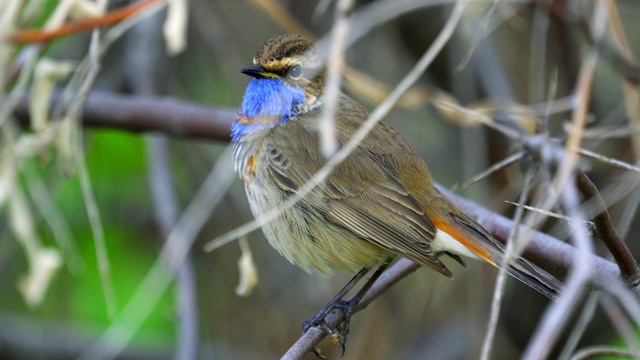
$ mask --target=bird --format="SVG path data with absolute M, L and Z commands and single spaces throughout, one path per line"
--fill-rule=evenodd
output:
M 446 254 L 464 265 L 462 257 L 482 260 L 496 267 L 504 265 L 505 247 L 475 220 L 438 190 L 425 162 L 399 133 L 383 122 L 379 122 L 361 143 L 316 186 L 292 206 L 287 208 L 282 205 L 296 195 L 327 161 L 321 150 L 318 122 L 324 108 L 324 83 L 327 70 L 312 42 L 299 35 L 287 34 L 268 39 L 257 51 L 251 66 L 240 69 L 242 73 L 252 77 L 247 86 L 240 109 L 230 131 L 235 169 L 243 182 L 252 213 L 257 220 L 273 209 L 281 209 L 279 216 L 261 226 L 268 243 L 288 260 L 308 272 L 316 272 L 329 276 L 338 270 L 356 273 L 353 280 L 316 315 L 304 323 L 303 332 L 312 326 L 322 326 L 343 349 L 348 335 L 350 314 L 373 281 L 395 258 L 402 257 L 434 270 L 451 279 L 454 273 L 439 259 Z M 340 91 L 335 115 L 336 140 L 340 147 L 347 143 L 369 116 L 369 111 L 356 100 Z M 520 256 L 508 263 L 508 273 L 551 299 L 557 298 L 562 288 L 562 282 Z M 335 307 L 344 307 L 347 316 L 338 333 L 324 322 L 324 317 Z M 341 299 L 354 284 L 374 268 L 378 268 L 371 278 L 350 301 Z

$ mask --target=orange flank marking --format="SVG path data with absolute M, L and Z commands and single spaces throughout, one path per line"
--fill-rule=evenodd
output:
M 257 158 L 254 156 L 250 156 L 248 160 L 247 161 L 245 169 L 245 174 L 248 174 L 248 176 L 252 177 L 254 173 L 256 164 L 257 162 Z
M 48 30 L 22 30 L 15 34 L 9 37 L 9 40 L 18 43 L 27 43 L 48 41 L 54 39 L 82 31 L 104 26 L 115 24 L 138 13 L 142 10 L 158 2 L 160 0 L 148 0 L 140 2 L 111 11 L 102 16 L 98 17 L 90 18 L 63 25 L 57 28 Z
M 248 124 L 252 123 L 251 119 L 244 116 L 238 115 L 236 120 L 237 120 L 238 123 L 247 124 Z
M 281 116 L 266 116 L 246 117 L 239 114 L 236 119 L 238 123 L 245 124 L 260 125 L 260 124 L 272 126 L 276 124 L 281 120 Z
M 496 266 L 495 262 L 492 258 L 489 252 L 484 249 L 473 241 L 462 231 L 447 221 L 443 219 L 429 216 L 439 231 L 444 231 L 474 254 L 480 258 L 493 265 Z

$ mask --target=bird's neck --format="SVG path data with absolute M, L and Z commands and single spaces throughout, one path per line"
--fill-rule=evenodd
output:
M 289 85 L 280 79 L 252 79 L 247 87 L 244 97 L 242 105 L 237 118 L 232 127 L 232 141 L 237 141 L 246 134 L 271 128 L 285 123 L 296 118 L 300 112 L 304 110 L 306 100 L 304 90 Z

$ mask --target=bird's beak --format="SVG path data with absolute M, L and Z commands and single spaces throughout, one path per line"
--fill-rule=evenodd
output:
M 258 79 L 263 78 L 280 78 L 280 76 L 276 74 L 266 71 L 262 66 L 258 65 L 254 65 L 252 66 L 246 67 L 241 69 L 242 73 L 253 77 Z

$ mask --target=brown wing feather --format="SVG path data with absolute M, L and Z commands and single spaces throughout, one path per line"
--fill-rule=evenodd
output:
M 333 171 L 323 184 L 319 185 L 300 201 L 306 206 L 311 206 L 321 213 L 331 222 L 347 229 L 359 237 L 393 253 L 430 267 L 451 278 L 453 274 L 448 270 L 431 248 L 430 244 L 437 230 L 433 223 L 421 208 L 417 201 L 389 171 L 379 161 L 383 156 L 359 148 Z M 287 139 L 271 136 L 275 140 L 268 145 L 270 154 L 269 171 L 273 180 L 283 191 L 297 192 L 323 164 L 309 149 L 318 146 L 317 134 L 312 134 L 312 130 L 299 125 L 295 134 L 288 133 Z M 301 141 L 305 144 L 295 144 Z

